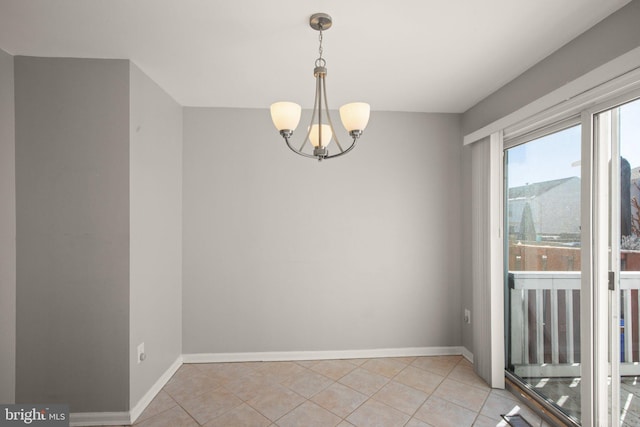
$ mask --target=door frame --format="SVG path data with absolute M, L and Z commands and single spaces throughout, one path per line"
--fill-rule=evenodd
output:
M 595 405 L 587 404 L 590 416 L 596 423 L 584 425 L 610 426 L 615 427 L 619 426 L 620 402 L 620 344 L 619 337 L 620 289 L 619 285 L 620 275 L 620 170 L 619 161 L 610 161 L 610 159 L 619 159 L 619 139 L 611 136 L 616 131 L 617 112 L 610 111 L 624 104 L 640 99 L 640 89 L 635 89 L 601 102 L 582 113 L 583 139 L 583 149 L 588 148 L 589 158 L 585 160 L 585 154 L 583 150 L 583 173 L 589 173 L 589 183 L 584 183 L 582 197 L 591 197 L 590 204 L 581 206 L 583 222 L 588 209 L 592 209 L 591 223 L 586 234 L 592 234 L 585 243 L 589 245 L 591 266 L 585 266 L 583 261 L 583 290 L 590 290 L 591 313 L 580 313 L 589 318 L 592 336 L 580 338 L 591 340 L 590 347 L 583 347 L 583 351 L 587 351 L 592 361 L 590 372 L 590 380 L 583 383 L 582 393 L 589 392 Z M 614 272 L 614 290 L 609 290 L 609 271 Z M 585 268 L 590 269 L 591 277 L 585 277 Z M 590 194 L 585 193 L 590 183 Z M 609 398 L 612 409 L 609 413 Z M 585 414 L 585 403 L 581 406 Z
M 609 167 L 609 159 L 612 154 L 616 158 L 618 151 L 617 144 L 601 143 L 597 133 L 596 116 L 600 113 L 640 98 L 640 69 L 634 73 L 632 84 L 628 75 L 616 82 L 609 82 L 608 93 L 603 93 L 603 87 L 594 88 L 594 96 L 589 100 L 588 94 L 583 94 L 579 100 L 574 99 L 507 129 L 499 135 L 500 149 L 492 152 L 492 156 L 503 156 L 505 147 L 503 137 L 510 136 L 509 140 L 531 137 L 533 133 L 546 127 L 564 123 L 579 114 L 581 126 L 581 226 L 583 230 L 581 241 L 582 252 L 581 273 L 581 425 L 586 426 L 619 426 L 619 416 L 610 417 L 609 406 L 609 391 L 611 390 L 611 414 L 620 414 L 620 369 L 619 352 L 619 243 L 609 239 L 610 229 L 619 236 L 619 214 L 616 207 L 620 200 L 615 200 L 613 211 L 610 210 L 609 194 L 619 195 L 619 166 Z M 497 182 L 491 182 L 495 194 L 501 194 L 502 214 L 505 208 L 504 188 Z M 610 262 L 616 278 L 615 290 L 610 292 L 608 286 Z M 494 159 L 500 170 L 492 169 L 492 176 L 500 177 L 504 171 L 504 163 Z M 617 251 L 610 260 L 609 252 L 611 242 L 612 252 Z M 610 389 L 608 383 L 610 375 L 612 380 Z M 612 182 L 611 176 L 618 178 Z M 506 238 L 503 232 L 503 245 Z M 502 292 L 506 289 L 502 283 Z M 505 321 L 505 335 L 507 326 Z M 613 363 L 609 363 L 610 356 Z

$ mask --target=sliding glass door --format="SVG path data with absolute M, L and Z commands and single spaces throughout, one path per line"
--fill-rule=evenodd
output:
M 600 163 L 608 168 L 608 206 L 606 262 L 608 270 L 608 352 L 607 377 L 608 423 L 613 426 L 640 426 L 640 317 L 639 313 L 640 289 L 640 99 L 606 109 L 594 115 L 594 143 L 604 157 Z
M 580 335 L 581 241 L 581 125 L 569 125 L 565 128 L 544 130 L 537 135 L 505 150 L 505 258 L 506 278 L 505 298 L 507 309 L 507 369 L 562 412 L 577 421 L 581 420 L 581 354 Z
M 578 112 L 565 120 L 504 141 L 505 315 L 506 369 L 508 373 L 569 423 L 593 426 L 640 426 L 640 93 L 636 92 L 585 111 Z

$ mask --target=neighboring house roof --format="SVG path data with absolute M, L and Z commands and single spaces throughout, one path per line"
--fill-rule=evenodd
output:
M 577 177 L 569 177 L 560 179 L 547 181 L 511 188 L 508 191 L 508 199 L 530 198 L 537 197 L 560 185 L 573 180 L 579 181 L 581 179 Z

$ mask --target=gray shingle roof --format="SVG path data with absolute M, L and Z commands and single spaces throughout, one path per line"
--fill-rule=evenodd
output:
M 537 197 L 557 186 L 572 180 L 578 180 L 581 178 L 575 177 L 565 178 L 535 183 L 517 187 L 509 188 L 508 193 L 508 198 L 511 199 Z

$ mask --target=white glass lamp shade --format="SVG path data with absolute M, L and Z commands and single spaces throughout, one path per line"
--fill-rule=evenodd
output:
M 365 129 L 368 123 L 370 114 L 370 105 L 362 102 L 357 102 L 344 105 L 339 109 L 340 115 L 343 125 L 348 132 L 356 130 L 361 131 Z
M 327 147 L 331 140 L 332 134 L 331 127 L 326 124 L 321 125 L 322 137 L 322 147 Z M 311 125 L 311 131 L 309 135 L 309 139 L 314 147 L 318 147 L 320 140 L 319 129 L 318 124 Z
M 270 108 L 272 120 L 278 131 L 287 130 L 294 131 L 300 121 L 301 113 L 301 106 L 292 102 L 277 102 L 272 104 Z

